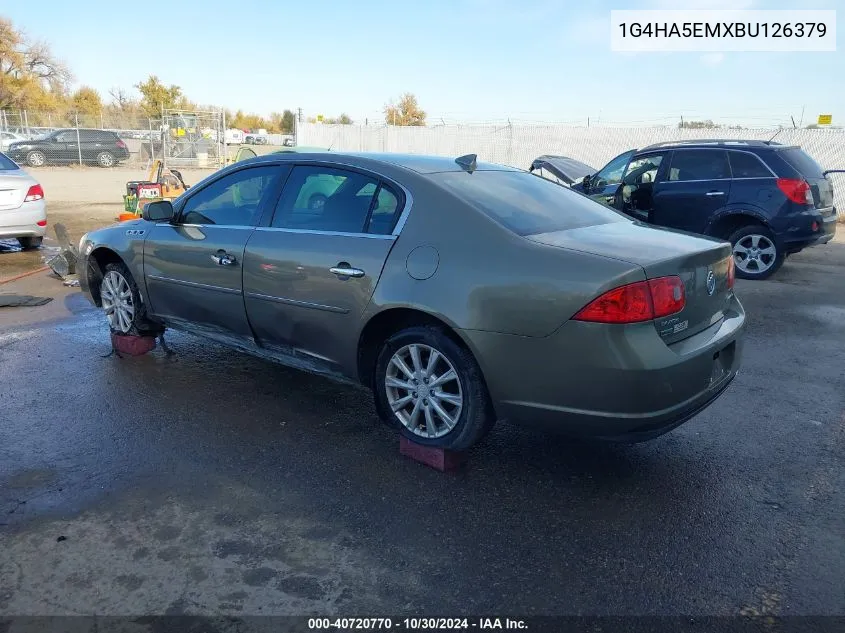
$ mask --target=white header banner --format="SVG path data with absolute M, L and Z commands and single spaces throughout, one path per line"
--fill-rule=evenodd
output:
M 647 52 L 666 51 L 689 52 L 836 52 L 836 10 L 611 10 L 611 50 L 618 52 Z

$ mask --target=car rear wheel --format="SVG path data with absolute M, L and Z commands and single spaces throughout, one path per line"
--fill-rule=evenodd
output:
M 163 328 L 147 319 L 145 307 L 141 298 L 140 293 L 132 275 L 123 263 L 110 263 L 105 268 L 100 285 L 100 300 L 111 330 L 116 333 L 127 335 L 156 335 L 163 331 Z
M 28 153 L 26 158 L 27 164 L 33 167 L 38 167 L 46 165 L 46 156 L 43 152 L 35 150 Z
M 29 236 L 27 237 L 21 237 L 17 238 L 20 245 L 21 245 L 22 249 L 26 250 L 38 248 L 42 245 L 43 237 L 39 236 Z
M 374 393 L 377 409 L 382 420 L 416 443 L 453 450 L 465 450 L 474 445 L 488 433 L 496 420 L 491 402 L 480 368 L 470 352 L 458 344 L 437 327 L 417 326 L 404 329 L 388 338 L 383 345 L 376 364 Z
M 736 275 L 741 279 L 760 280 L 768 278 L 781 267 L 785 259 L 785 255 L 778 247 L 772 232 L 763 225 L 748 225 L 734 232 L 729 238 L 732 245 L 735 263 Z
M 109 168 L 114 166 L 116 161 L 114 155 L 108 152 L 100 152 L 97 157 L 97 162 L 100 166 L 105 168 Z

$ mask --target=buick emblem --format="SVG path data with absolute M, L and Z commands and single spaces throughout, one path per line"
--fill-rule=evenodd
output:
M 712 269 L 709 269 L 707 274 L 706 285 L 708 295 L 712 296 L 714 294 L 716 287 L 716 281 L 714 273 Z

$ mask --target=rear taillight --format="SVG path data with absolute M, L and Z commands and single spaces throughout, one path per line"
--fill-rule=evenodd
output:
M 592 301 L 574 316 L 574 320 L 592 322 L 621 324 L 642 322 L 664 317 L 681 311 L 685 305 L 685 294 L 682 280 L 676 276 L 668 276 L 621 286 L 605 293 Z
M 120 139 L 118 139 L 116 143 L 116 146 L 119 148 L 126 149 L 127 146 L 126 145 L 124 141 Z
M 779 189 L 786 195 L 789 200 L 798 204 L 804 204 L 813 205 L 814 203 L 812 192 L 808 183 L 801 179 L 778 178 L 776 182 Z
M 40 184 L 37 184 L 30 187 L 28 191 L 24 200 L 25 202 L 29 202 L 41 200 L 44 198 L 44 193 L 42 188 Z
M 731 290 L 734 286 L 735 280 L 735 260 L 733 254 L 728 259 L 727 282 L 727 288 Z
M 37 225 L 40 227 L 46 227 L 47 223 L 47 219 L 39 221 L 38 220 Z

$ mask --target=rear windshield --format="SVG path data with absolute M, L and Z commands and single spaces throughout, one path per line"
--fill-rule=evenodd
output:
M 804 178 L 823 178 L 823 171 L 817 162 L 802 150 L 796 148 L 777 151 L 778 155 L 799 172 Z
M 623 215 L 563 186 L 526 172 L 516 171 L 477 171 L 471 174 L 461 171 L 432 174 L 433 180 L 515 233 L 522 236 L 565 230 L 614 222 L 630 221 Z
M 0 153 L 0 171 L 16 170 L 20 168 L 18 165 L 4 154 Z

